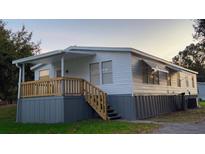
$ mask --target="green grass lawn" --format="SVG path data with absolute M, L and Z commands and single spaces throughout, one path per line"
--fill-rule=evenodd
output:
M 139 124 L 126 122 L 118 121 L 105 121 L 98 119 L 89 120 L 70 123 L 63 124 L 28 124 L 16 123 L 15 121 L 16 109 L 16 105 L 9 105 L 5 106 L 0 106 L 0 134 L 31 134 L 35 133 L 40 134 L 112 134 L 112 133 L 116 134 L 120 134 L 125 133 L 123 134 L 132 133 L 150 133 L 154 130 L 160 127 L 158 126 L 160 125 L 152 124 Z
M 205 101 L 201 101 L 200 103 L 199 101 L 199 104 L 201 107 L 205 107 Z
M 160 116 L 149 119 L 150 120 L 160 122 L 177 122 L 181 123 L 186 122 L 199 122 L 203 120 L 205 120 L 205 102 L 199 102 L 200 106 L 202 107 L 198 109 L 190 109 L 186 111 L 182 111 L 176 112 L 160 115 Z

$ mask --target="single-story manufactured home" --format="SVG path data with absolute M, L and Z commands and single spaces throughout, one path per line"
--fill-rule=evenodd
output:
M 55 123 L 68 122 L 92 118 L 96 117 L 100 117 L 105 120 L 119 119 L 120 118 L 130 120 L 143 119 L 164 113 L 171 112 L 182 109 L 189 98 L 196 101 L 197 95 L 197 85 L 196 76 L 197 72 L 178 66 L 168 61 L 138 50 L 131 48 L 105 47 L 91 47 L 71 46 L 63 50 L 57 50 L 12 61 L 19 69 L 18 99 L 17 108 L 17 122 L 46 123 Z M 25 81 L 25 64 L 34 64 L 31 68 L 34 73 L 34 81 Z

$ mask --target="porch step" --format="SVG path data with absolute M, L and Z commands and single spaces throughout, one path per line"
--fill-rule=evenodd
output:
M 108 114 L 109 117 L 118 115 L 118 113 L 114 111 L 109 113 Z
M 109 104 L 107 107 L 108 116 L 108 120 L 114 120 L 121 119 L 121 117 Z
M 117 115 L 115 116 L 110 117 L 108 116 L 109 121 L 110 120 L 114 120 L 121 119 L 121 116 Z
M 109 109 L 108 107 L 107 112 L 110 113 L 114 112 L 114 109 L 110 108 Z

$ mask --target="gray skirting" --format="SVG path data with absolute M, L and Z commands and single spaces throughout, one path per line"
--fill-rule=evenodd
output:
M 38 97 L 34 98 L 26 98 L 18 100 L 17 107 L 17 122 L 30 123 L 59 123 L 64 122 L 64 104 L 63 97 Z
M 118 112 L 123 119 L 131 120 L 135 120 L 136 118 L 136 109 L 134 101 L 134 97 L 130 95 L 108 95 L 108 102 L 111 107 L 112 105 L 112 108 Z
M 16 118 L 17 122 L 30 123 L 56 123 L 71 122 L 80 120 L 84 120 L 97 117 L 97 115 L 93 109 L 86 103 L 83 96 L 52 96 L 48 97 L 44 97 L 26 98 L 18 100 L 17 107 L 17 114 Z M 156 116 L 160 114 L 172 112 L 179 110 L 185 109 L 188 107 L 194 107 L 193 103 L 197 96 L 184 96 L 180 95 L 166 96 L 142 96 L 120 95 L 108 95 L 108 103 L 114 110 L 118 112 L 123 119 L 132 120 L 149 118 L 150 117 Z M 188 100 L 191 100 L 192 104 L 188 106 Z
M 108 97 L 108 101 L 111 106 L 120 114 L 123 119 L 132 120 L 144 119 L 166 113 L 173 112 L 179 110 L 183 110 L 187 109 L 188 105 L 188 99 L 192 97 L 192 102 L 195 98 L 195 101 L 197 96 L 191 96 L 173 95 L 149 96 L 141 96 L 121 95 L 109 95 Z
M 83 97 L 81 96 L 64 96 L 66 97 L 60 96 L 52 96 L 50 97 L 46 97 L 26 98 L 18 100 L 17 105 L 17 114 L 16 118 L 17 122 L 30 123 L 56 123 L 71 122 L 81 120 L 89 119 L 96 116 L 92 108 L 85 102 Z
M 93 109 L 86 103 L 83 96 L 68 96 L 64 97 L 64 122 L 71 122 L 80 120 L 84 120 L 89 119 L 95 117 L 95 113 Z

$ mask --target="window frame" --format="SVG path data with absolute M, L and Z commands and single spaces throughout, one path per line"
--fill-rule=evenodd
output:
M 195 80 L 193 75 L 192 78 L 192 88 L 195 88 Z
M 91 79 L 91 65 L 98 64 L 98 68 L 99 78 L 99 83 L 94 85 L 100 85 L 101 84 L 100 73 L 100 62 L 96 62 L 94 63 L 90 63 L 89 65 L 89 69 L 90 83 L 91 83 L 93 84 L 95 83 L 92 83 Z
M 148 84 L 149 82 L 149 72 L 148 74 L 149 69 L 147 65 L 143 63 L 142 66 L 142 77 L 143 83 L 144 83 Z
M 143 63 L 142 68 L 142 79 L 144 84 L 148 84 L 159 85 L 160 83 L 160 75 L 159 71 L 154 72 L 149 66 Z
M 185 77 L 186 83 L 186 87 L 189 87 L 189 80 L 188 76 Z
M 101 64 L 101 81 L 103 85 L 108 84 L 113 84 L 114 82 L 113 81 L 113 64 L 112 60 L 108 60 L 106 61 L 102 61 Z M 111 62 L 111 67 L 112 71 L 108 73 L 103 73 L 103 63 L 107 63 L 105 62 Z M 108 74 L 111 73 L 111 77 L 112 81 L 109 83 L 104 83 L 103 80 L 104 82 L 103 77 L 104 74 Z
M 177 87 L 181 87 L 181 76 L 179 72 L 177 74 Z
M 39 80 L 44 80 L 45 78 L 48 79 L 46 78 L 47 76 L 49 80 L 50 76 L 50 69 L 42 69 L 40 70 L 39 71 Z M 43 72 L 44 71 L 48 71 L 48 75 L 41 76 L 41 72 Z
M 166 73 L 167 85 L 168 86 L 172 86 L 172 76 L 170 72 L 168 73 Z

